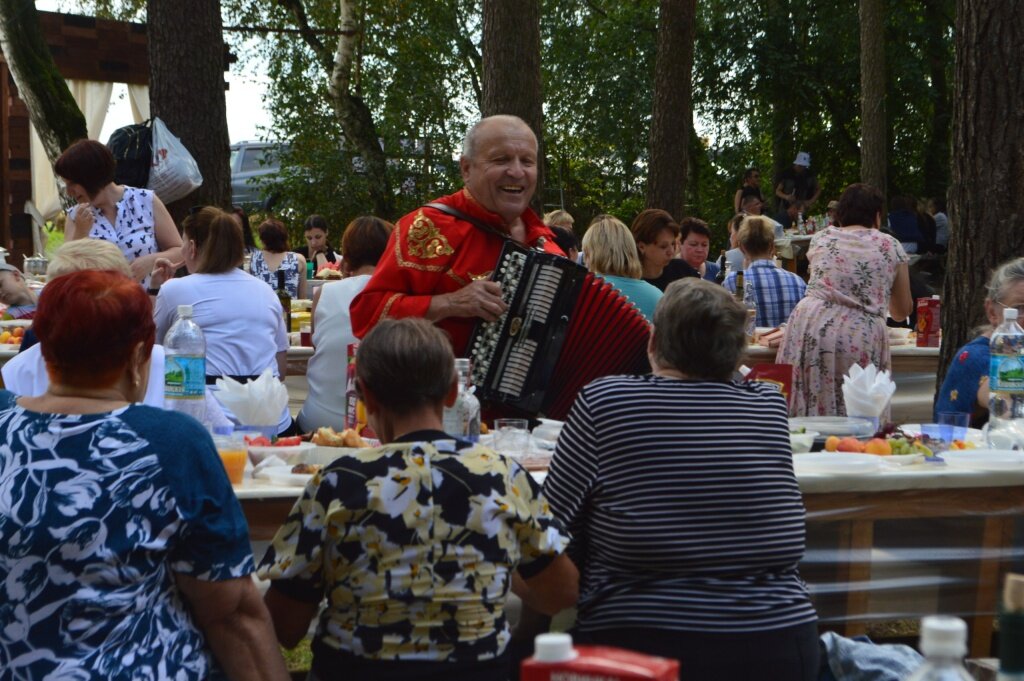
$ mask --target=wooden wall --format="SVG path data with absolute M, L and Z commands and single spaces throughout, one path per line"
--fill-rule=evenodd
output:
M 38 12 L 45 39 L 64 78 L 147 85 L 149 74 L 146 27 L 142 24 L 120 22 L 83 16 L 48 12 Z M 0 216 L 0 245 L 13 252 L 9 262 L 20 266 L 21 253 L 31 253 L 32 245 L 29 217 L 23 212 L 25 202 L 31 198 L 31 176 L 29 123 L 28 112 L 24 104 L 17 96 L 17 89 L 0 52 L 0 174 L 0 196 L 3 200 Z

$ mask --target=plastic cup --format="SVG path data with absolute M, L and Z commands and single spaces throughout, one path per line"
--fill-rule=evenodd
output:
M 525 458 L 529 450 L 530 434 L 528 428 L 528 423 L 526 419 L 503 418 L 495 420 L 494 448 L 499 452 L 517 460 Z
M 214 438 L 214 442 L 229 479 L 233 485 L 240 485 L 243 481 L 246 464 L 248 460 L 248 453 L 244 441 L 240 438 L 229 436 L 219 436 Z
M 966 436 L 970 420 L 970 414 L 966 412 L 939 412 L 937 415 L 937 423 L 940 427 L 943 441 L 951 442 L 955 439 L 960 440 L 964 440 Z
M 312 333 L 310 324 L 302 324 L 300 327 L 300 345 L 303 347 L 312 347 Z

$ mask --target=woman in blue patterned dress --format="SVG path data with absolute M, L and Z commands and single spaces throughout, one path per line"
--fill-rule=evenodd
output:
M 142 288 L 121 273 L 91 270 L 68 274 L 49 282 L 34 322 L 51 381 L 45 394 L 20 398 L 0 390 L 0 611 L 0 676 L 6 679 L 72 678 L 77 679 L 288 679 L 284 664 L 275 644 L 269 618 L 249 575 L 254 570 L 246 523 L 209 435 L 192 418 L 136 403 L 145 393 L 155 332 L 150 301 Z
M 65 185 L 66 193 L 78 203 L 68 211 L 66 240 L 86 238 L 102 239 L 116 244 L 130 263 L 133 278 L 148 286 L 148 278 L 158 258 L 165 258 L 173 262 L 180 262 L 182 241 L 173 220 L 161 200 L 150 190 L 114 184 L 115 161 L 108 147 L 95 140 L 80 140 L 67 147 L 53 167 Z
M 250 262 L 250 272 L 253 276 L 263 280 L 276 291 L 278 286 L 278 271 L 283 271 L 286 289 L 291 299 L 307 299 L 306 260 L 304 256 L 288 250 L 288 240 L 287 231 L 283 223 L 274 219 L 267 219 L 257 229 L 264 248 L 253 253 Z

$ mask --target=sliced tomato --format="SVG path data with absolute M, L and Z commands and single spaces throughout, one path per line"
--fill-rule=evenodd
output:
M 260 435 L 255 437 L 245 436 L 244 439 L 249 446 L 260 447 L 267 447 L 272 446 L 271 441 L 266 436 Z
M 300 445 L 302 441 L 301 436 L 295 436 L 279 438 L 274 442 L 274 446 L 283 447 L 291 446 L 295 446 Z

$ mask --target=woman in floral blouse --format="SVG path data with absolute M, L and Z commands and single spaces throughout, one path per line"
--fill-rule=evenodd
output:
M 891 368 L 886 321 L 886 313 L 899 322 L 907 318 L 912 308 L 906 252 L 897 240 L 879 231 L 884 200 L 880 191 L 870 185 L 858 183 L 847 187 L 840 198 L 837 210 L 840 227 L 831 227 L 814 235 L 809 248 L 810 277 L 805 296 L 791 314 L 776 362 L 794 365 L 792 410 L 793 415 L 846 415 L 841 391 L 843 377 L 852 365 L 874 365 L 882 371 Z
M 310 678 L 427 679 L 489 681 L 505 679 L 509 672 L 509 631 L 503 606 L 510 587 L 532 608 L 551 614 L 576 603 L 578 572 L 563 552 L 568 540 L 558 522 L 553 519 L 538 485 L 521 465 L 489 449 L 456 440 L 442 432 L 442 407 L 453 400 L 457 390 L 451 345 L 442 332 L 424 319 L 381 320 L 362 342 L 357 352 L 357 384 L 371 424 L 385 446 L 345 454 L 314 476 L 273 541 L 259 568 L 259 576 L 273 580 L 266 596 L 280 643 L 291 648 L 304 636 L 323 599 L 327 599 L 312 646 L 314 656 Z
M 209 434 L 191 417 L 139 404 L 147 388 L 149 360 L 155 334 L 150 299 L 139 285 L 118 272 L 89 270 L 60 276 L 48 283 L 34 323 L 51 382 L 43 395 L 19 398 L 0 390 L 0 677 L 7 679 L 223 679 L 288 679 L 287 671 L 274 641 L 271 621 L 249 574 L 254 570 L 246 522 Z

